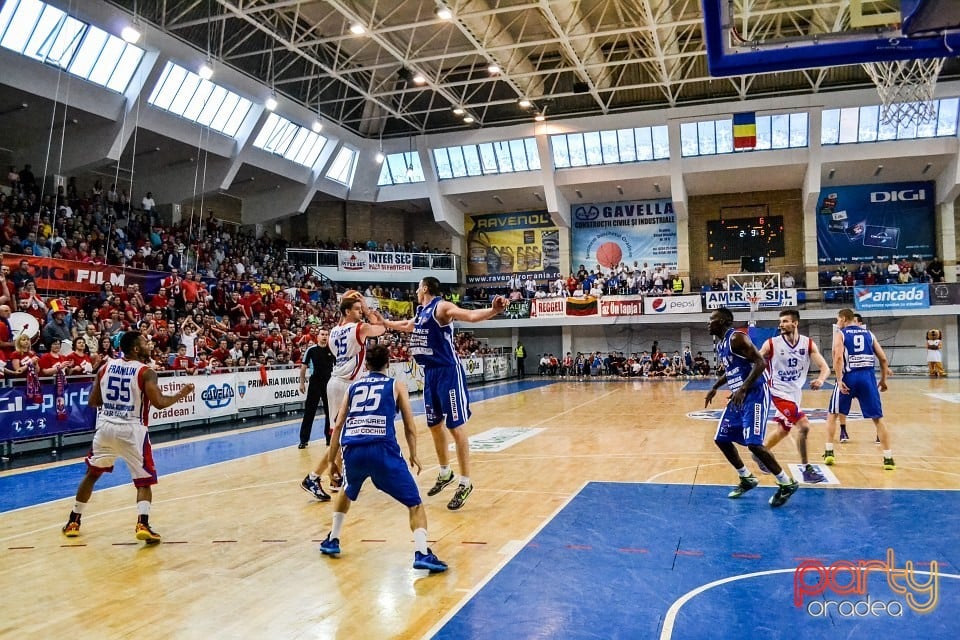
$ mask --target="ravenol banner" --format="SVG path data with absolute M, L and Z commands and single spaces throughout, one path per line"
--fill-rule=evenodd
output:
M 929 284 L 923 284 L 883 285 L 854 287 L 855 308 L 859 311 L 919 309 L 930 308 Z
M 656 265 L 663 265 L 667 272 L 676 272 L 678 259 L 677 240 L 677 224 L 672 201 L 668 199 L 631 201 L 578 205 L 572 206 L 572 238 L 571 259 L 574 272 L 582 264 L 589 270 L 599 265 L 608 270 L 623 262 L 632 266 L 635 261 L 641 269 L 646 262 L 649 274 Z
M 928 259 L 935 254 L 935 182 L 904 182 L 869 185 L 832 187 L 821 192 L 816 217 L 819 265 L 896 260 L 902 257 L 911 258 L 918 255 Z
M 555 278 L 559 270 L 559 230 L 546 211 L 499 214 L 469 215 L 465 217 L 468 259 L 467 283 L 488 283 L 507 282 L 514 273 L 538 279 Z

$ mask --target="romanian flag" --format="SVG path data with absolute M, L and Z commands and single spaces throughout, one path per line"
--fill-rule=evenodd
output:
M 755 112 L 749 112 L 745 113 L 737 113 L 733 115 L 733 134 L 734 150 L 741 150 L 754 149 L 756 146 L 756 116 Z

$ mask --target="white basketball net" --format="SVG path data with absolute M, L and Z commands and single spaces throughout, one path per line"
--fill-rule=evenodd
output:
M 861 65 L 876 85 L 882 104 L 880 112 L 880 121 L 882 125 L 925 124 L 933 121 L 938 117 L 934 95 L 937 79 L 945 61 L 943 58 L 932 58 L 865 63 Z

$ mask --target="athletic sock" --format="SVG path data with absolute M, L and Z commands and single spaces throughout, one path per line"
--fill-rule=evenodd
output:
M 833 443 L 827 442 L 829 443 L 825 443 L 825 450 L 828 451 L 833 451 L 834 447 Z
M 346 513 L 338 512 L 334 512 L 332 519 L 332 527 L 330 535 L 331 539 L 339 538 L 345 518 Z
M 311 481 L 317 481 L 321 478 L 320 477 L 319 475 L 313 472 L 309 472 L 308 476 Z
M 748 477 L 753 474 L 749 471 L 745 466 L 738 469 L 737 470 L 738 475 L 742 478 L 744 478 Z
M 883 452 L 883 456 L 886 458 L 891 458 L 893 457 L 892 450 L 884 450 Z
M 150 512 L 151 506 L 151 502 L 147 501 L 137 501 L 137 508 L 138 514 L 144 516 L 148 516 Z
M 781 470 L 782 471 L 775 476 L 778 483 L 782 485 L 789 484 L 793 481 L 791 479 L 785 471 Z
M 77 514 L 78 516 L 82 515 L 87 503 L 79 502 L 74 502 L 73 513 Z
M 427 540 L 427 530 L 424 528 L 419 528 L 413 531 L 414 542 L 416 551 L 422 554 L 428 553 Z
M 439 475 L 443 477 L 445 477 L 451 474 L 452 470 L 450 466 L 443 466 L 443 464 L 440 468 Z
M 462 486 L 468 487 L 471 486 L 471 481 L 469 477 L 461 475 L 459 483 Z

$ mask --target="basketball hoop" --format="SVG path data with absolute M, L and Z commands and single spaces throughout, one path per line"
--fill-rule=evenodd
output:
M 745 298 L 749 304 L 750 312 L 748 323 L 751 327 L 756 325 L 756 315 L 759 309 L 761 298 L 761 291 L 754 289 L 748 289 L 744 291 Z
M 884 125 L 925 124 L 935 121 L 937 117 L 937 112 L 934 94 L 937 79 L 945 62 L 944 58 L 920 59 L 870 62 L 861 65 L 875 84 L 882 103 L 880 111 L 880 123 Z

